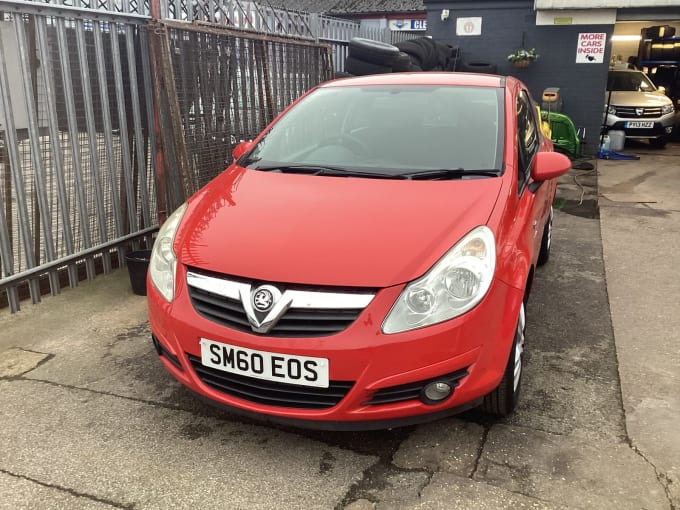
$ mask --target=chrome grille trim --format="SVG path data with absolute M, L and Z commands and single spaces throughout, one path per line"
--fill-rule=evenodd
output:
M 371 302 L 376 293 L 352 293 L 317 291 L 285 290 L 282 295 L 291 297 L 290 308 L 303 309 L 363 309 Z M 253 285 L 227 279 L 213 277 L 189 271 L 187 275 L 187 285 L 236 301 L 240 301 L 242 295 L 249 295 Z
M 616 114 L 618 117 L 625 118 L 641 119 L 650 118 L 657 118 L 662 116 L 662 107 L 646 107 L 642 108 L 643 112 L 642 115 L 638 115 L 636 112 L 637 107 L 615 106 L 616 110 Z
M 375 295 L 372 289 L 339 289 L 329 288 L 309 289 L 309 287 L 281 285 L 232 279 L 225 276 L 204 273 L 200 270 L 189 269 L 187 273 L 187 282 L 190 300 L 195 311 L 204 318 L 234 330 L 273 337 L 303 338 L 328 336 L 341 332 L 351 326 L 371 301 Z M 269 310 L 258 311 L 254 309 L 254 297 L 265 288 L 270 289 L 276 296 Z

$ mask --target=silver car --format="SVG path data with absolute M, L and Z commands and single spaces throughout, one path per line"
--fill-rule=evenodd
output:
M 664 93 L 663 87 L 659 90 L 643 71 L 629 69 L 609 70 L 607 86 L 605 118 L 605 125 L 607 130 L 618 130 L 625 131 L 626 138 L 647 138 L 653 146 L 664 147 L 673 129 L 675 111 L 672 102 Z

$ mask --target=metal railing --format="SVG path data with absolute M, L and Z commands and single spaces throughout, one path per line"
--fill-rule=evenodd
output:
M 97 272 L 107 272 L 122 263 L 127 244 L 151 235 L 157 224 L 153 175 L 153 135 L 148 126 L 152 104 L 149 70 L 140 64 L 140 56 L 147 52 L 147 40 L 142 17 L 129 13 L 101 12 L 95 16 L 84 7 L 43 4 L 2 0 L 0 4 L 0 241 L 0 289 L 5 291 L 3 296 L 12 311 L 18 310 L 20 299 L 27 294 L 35 304 L 46 289 L 53 294 L 59 293 L 63 285 L 75 286 L 82 277 L 93 278 Z

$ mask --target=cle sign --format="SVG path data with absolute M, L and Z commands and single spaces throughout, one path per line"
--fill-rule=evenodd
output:
M 576 56 L 576 63 L 603 63 L 606 43 L 606 33 L 579 33 Z

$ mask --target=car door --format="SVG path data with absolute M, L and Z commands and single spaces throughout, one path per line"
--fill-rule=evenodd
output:
M 549 186 L 533 183 L 531 179 L 531 167 L 535 156 L 541 148 L 541 139 L 540 130 L 529 94 L 524 90 L 520 90 L 517 96 L 516 108 L 518 165 L 518 185 L 519 201 L 518 216 L 523 225 L 523 247 L 527 252 L 531 265 L 535 263 L 540 246 L 543 228 L 549 205 Z

